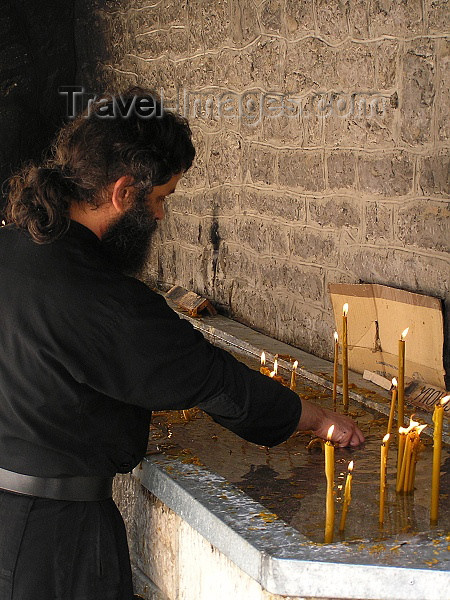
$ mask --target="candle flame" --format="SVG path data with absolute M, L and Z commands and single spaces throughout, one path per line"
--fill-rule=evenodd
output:
M 410 327 L 406 328 L 402 333 L 401 336 L 401 340 L 404 341 L 407 334 L 408 334 L 409 328 Z
M 327 436 L 327 440 L 330 441 L 334 431 L 335 426 L 333 425 L 332 424 L 328 430 Z
M 410 419 L 410 423 L 407 429 L 409 431 L 410 431 L 418 426 L 419 426 L 419 422 L 414 421 L 413 419 L 414 415 L 411 415 Z
M 387 434 L 383 437 L 382 443 L 385 444 L 386 444 L 386 443 L 389 439 L 390 438 L 390 434 L 389 433 Z
M 278 361 L 275 357 L 274 364 L 274 374 L 276 375 L 278 372 Z
M 298 360 L 294 361 L 293 366 L 293 371 L 297 371 L 296 370 L 298 366 L 298 361 L 296 361 Z
M 421 425 L 416 428 L 417 432 L 418 435 L 422 434 L 420 433 L 428 426 L 425 424 L 423 425 Z
M 276 374 L 276 372 L 275 371 L 271 371 L 269 375 L 270 378 L 273 378 Z
M 393 387 L 397 387 L 398 383 L 396 378 L 394 377 L 392 380 L 392 385 Z
M 446 395 L 448 396 L 443 397 L 440 401 L 441 406 L 445 406 L 450 399 L 450 395 Z
M 354 461 L 353 460 L 351 461 L 350 462 L 348 466 L 348 471 L 351 473 L 353 470 L 354 465 Z
M 400 433 L 408 434 L 413 431 L 417 429 L 420 424 L 419 422 L 414 421 L 413 416 L 414 418 L 414 413 L 412 416 L 411 414 L 409 426 L 407 428 L 399 428 L 399 434 Z M 402 431 L 400 431 L 400 429 L 402 429 Z
M 399 434 L 403 434 L 403 435 L 407 433 L 408 431 L 409 430 L 403 427 L 399 427 Z
M 348 303 L 345 303 L 343 306 L 343 315 L 346 316 L 347 316 L 349 306 Z
M 264 351 L 262 351 L 261 356 L 261 365 L 264 366 L 266 361 L 266 356 Z
M 336 344 L 338 341 L 338 334 L 336 330 L 334 333 L 334 338 Z

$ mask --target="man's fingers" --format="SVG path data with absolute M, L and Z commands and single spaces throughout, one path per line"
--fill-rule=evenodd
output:
M 349 430 L 343 429 L 338 436 L 336 440 L 338 443 L 339 447 L 345 447 L 350 446 L 354 447 L 358 446 L 363 443 L 365 439 L 362 433 L 356 424 L 352 423 L 350 428 L 349 426 Z

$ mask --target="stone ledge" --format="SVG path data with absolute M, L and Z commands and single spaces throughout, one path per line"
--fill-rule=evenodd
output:
M 162 502 L 162 518 L 171 511 L 180 517 L 179 536 L 183 535 L 183 522 L 210 546 L 212 552 L 217 552 L 217 559 L 230 561 L 242 574 L 258 583 L 263 590 L 278 597 L 287 595 L 299 598 L 315 598 L 389 600 L 444 600 L 450 581 L 447 558 L 441 554 L 439 568 L 424 568 L 425 560 L 433 560 L 435 547 L 433 540 L 439 538 L 445 544 L 445 535 L 424 533 L 405 540 L 400 536 L 385 543 L 385 552 L 375 552 L 376 544 L 358 542 L 345 544 L 338 543 L 326 545 L 313 543 L 234 487 L 223 478 L 195 465 L 184 464 L 175 459 L 151 456 L 147 458 L 128 476 Z M 120 505 L 121 476 L 114 487 Z M 159 535 L 164 536 L 165 528 L 160 525 Z M 184 547 L 181 538 L 175 545 L 179 548 Z M 145 538 L 145 532 L 138 528 L 140 538 Z M 133 518 L 140 519 L 142 514 L 133 514 Z

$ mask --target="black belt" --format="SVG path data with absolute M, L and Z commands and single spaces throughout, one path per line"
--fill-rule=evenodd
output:
M 78 477 L 44 478 L 27 475 L 13 472 L 0 468 L 0 489 L 21 494 L 51 499 L 70 501 L 94 501 L 106 499 L 112 497 L 112 484 L 113 478 L 93 477 Z

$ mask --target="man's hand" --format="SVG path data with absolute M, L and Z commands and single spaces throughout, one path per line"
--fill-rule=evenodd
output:
M 317 406 L 302 399 L 302 412 L 297 431 L 305 431 L 312 430 L 315 435 L 323 439 L 327 439 L 328 430 L 331 425 L 335 425 L 331 440 L 340 447 L 353 446 L 357 446 L 364 442 L 365 438 L 357 425 L 348 417 Z

